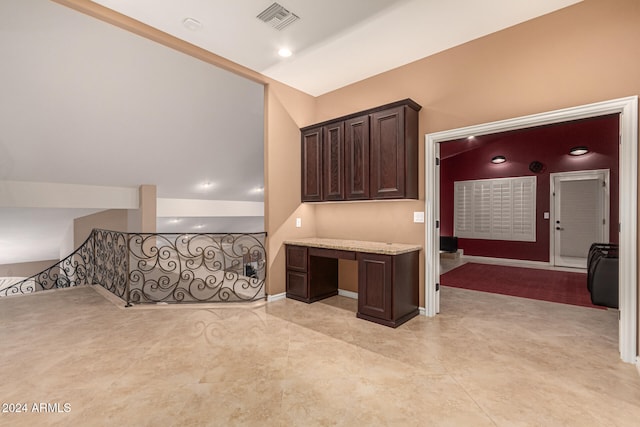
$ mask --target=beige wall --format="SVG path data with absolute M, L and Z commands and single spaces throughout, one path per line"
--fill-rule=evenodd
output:
M 113 230 L 116 231 L 125 231 L 143 233 L 155 233 L 157 229 L 157 187 L 154 185 L 141 185 L 139 188 L 139 209 L 132 209 L 128 211 L 128 223 L 127 230 Z
M 358 265 L 357 261 L 347 260 L 339 260 L 339 273 L 338 275 L 339 289 L 351 292 L 358 293 Z
M 110 209 L 90 215 L 74 219 L 74 248 L 78 248 L 88 237 L 94 228 L 105 229 L 105 230 L 126 232 L 128 225 L 128 210 L 124 209 Z
M 266 124 L 265 137 L 265 225 L 268 236 L 267 254 L 268 258 L 267 295 L 273 295 L 285 292 L 285 264 L 283 239 L 316 236 L 315 206 L 308 204 L 301 204 L 300 199 L 301 154 L 299 129 L 303 124 L 313 120 L 313 115 L 315 102 L 313 98 L 276 82 L 272 82 L 266 86 L 265 99 L 266 109 L 265 120 Z M 302 219 L 302 228 L 296 228 L 294 220 L 298 217 Z
M 21 263 L 0 265 L 0 277 L 29 277 L 39 273 L 55 264 L 60 260 L 54 259 L 48 260 Z

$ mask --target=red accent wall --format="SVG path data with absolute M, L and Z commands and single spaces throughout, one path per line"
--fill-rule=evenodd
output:
M 443 143 L 441 147 L 441 187 L 440 191 L 441 211 L 441 236 L 453 236 L 453 202 L 455 181 L 537 175 L 536 226 L 536 242 L 522 242 L 476 239 L 459 239 L 459 248 L 464 249 L 464 254 L 491 257 L 549 262 L 550 230 L 550 221 L 543 218 L 543 212 L 550 212 L 550 173 L 597 169 L 610 169 L 610 242 L 618 242 L 619 177 L 618 173 L 619 121 L 618 114 L 595 118 L 479 137 L 472 141 L 462 140 Z M 572 156 L 568 154 L 571 147 L 586 145 L 590 152 L 582 156 Z M 541 173 L 534 174 L 529 169 L 529 164 L 536 160 L 546 166 Z M 504 155 L 508 162 L 501 164 L 491 164 L 490 159 L 497 155 Z

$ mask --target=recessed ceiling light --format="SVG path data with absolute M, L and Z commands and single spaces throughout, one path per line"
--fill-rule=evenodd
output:
M 587 147 L 585 146 L 576 146 L 578 147 L 574 147 L 570 150 L 569 154 L 575 156 L 579 156 L 585 154 L 589 151 Z
M 497 164 L 503 163 L 506 162 L 506 157 L 501 155 L 500 155 L 493 157 L 491 160 L 492 163 Z
M 292 52 L 290 49 L 286 48 L 282 48 L 278 51 L 278 55 L 284 58 L 286 58 L 292 56 Z
M 198 30 L 203 27 L 202 26 L 201 22 L 193 18 L 188 17 L 183 20 L 183 26 L 188 29 L 192 31 L 194 31 Z

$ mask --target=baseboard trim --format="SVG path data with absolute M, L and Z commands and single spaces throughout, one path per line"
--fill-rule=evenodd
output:
M 427 315 L 426 308 L 424 307 L 419 307 L 419 315 L 424 316 L 426 316 Z
M 636 366 L 639 376 L 640 374 L 640 356 L 637 356 L 636 359 Z
M 267 302 L 273 302 L 287 298 L 286 297 L 286 292 L 284 292 L 282 293 L 270 295 L 267 296 Z
M 579 272 L 586 273 L 586 268 L 564 267 L 559 267 L 555 266 L 550 262 L 523 260 L 500 258 L 485 257 L 481 256 L 466 255 L 460 258 L 466 262 L 473 262 L 489 264 L 496 264 L 506 266 L 510 266 L 526 268 L 534 268 L 557 271 L 572 272 Z
M 548 262 L 539 261 L 523 260 L 511 259 L 505 258 L 489 257 L 469 255 L 463 255 L 462 258 L 468 261 L 473 261 L 493 263 L 508 264 L 522 264 L 531 266 L 544 267 L 548 267 L 552 265 Z
M 356 292 L 339 289 L 338 290 L 338 295 L 353 299 L 358 299 L 358 293 Z

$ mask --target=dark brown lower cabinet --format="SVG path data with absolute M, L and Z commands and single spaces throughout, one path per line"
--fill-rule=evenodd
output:
M 286 245 L 286 297 L 309 303 L 314 302 L 338 294 L 337 282 L 338 272 L 338 258 L 322 256 L 317 255 L 325 255 L 324 250 L 304 247 Z M 326 251 L 330 254 L 342 251 Z
M 349 259 L 358 261 L 358 310 L 357 317 L 395 328 L 418 314 L 419 294 L 418 286 L 419 278 L 419 252 L 415 251 L 397 255 L 388 255 L 371 253 L 323 249 L 290 245 L 286 245 L 286 297 L 309 303 L 338 294 L 338 259 Z
M 418 251 L 396 255 L 387 255 L 364 253 L 357 253 L 358 267 L 358 317 L 392 327 L 397 327 L 418 314 L 419 295 L 418 284 L 419 264 Z
M 307 273 L 302 273 L 294 271 L 287 271 L 286 276 L 287 288 L 286 293 L 287 297 L 304 301 L 308 300 L 308 286 Z

